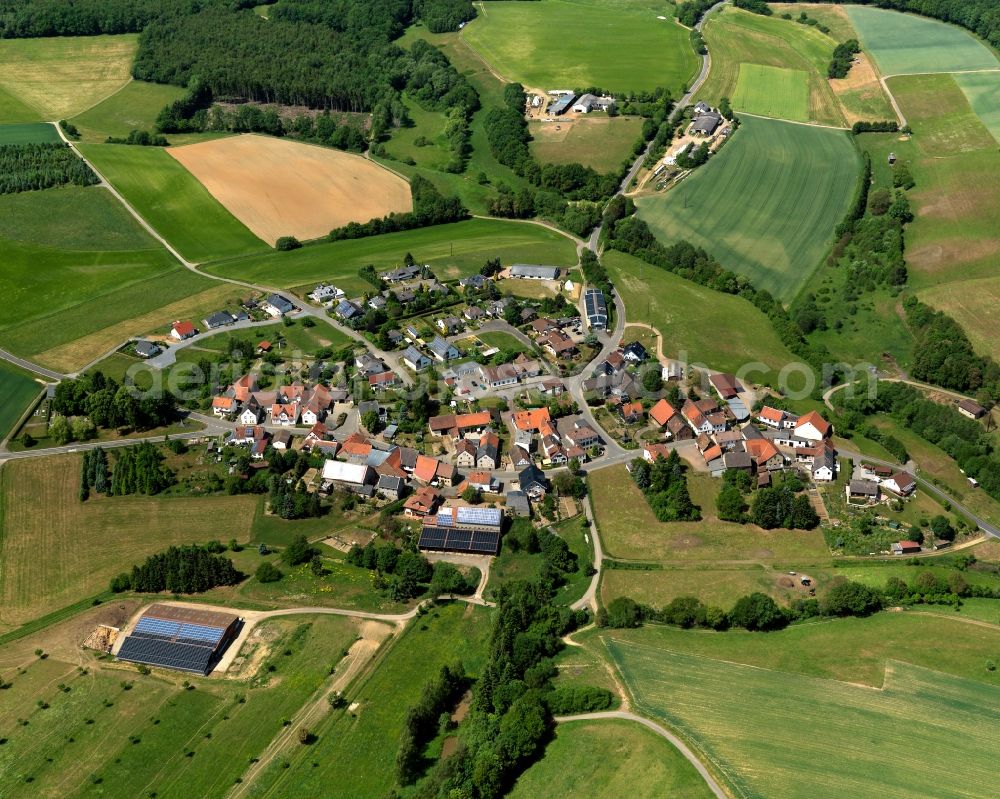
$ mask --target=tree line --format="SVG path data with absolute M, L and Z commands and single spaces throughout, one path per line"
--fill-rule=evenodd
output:
M 141 431 L 169 424 L 176 418 L 177 404 L 173 396 L 165 392 L 158 396 L 148 396 L 138 399 L 128 386 L 123 385 L 99 371 L 90 374 L 60 382 L 56 387 L 51 406 L 53 413 L 65 417 L 86 417 L 98 428 Z
M 97 184 L 99 180 L 87 164 L 75 154 L 68 145 L 62 143 L 0 144 L 0 194 L 4 194 L 45 189 L 65 185 L 89 186 Z
M 443 196 L 429 180 L 419 175 L 414 175 L 410 180 L 410 187 L 413 204 L 413 212 L 393 213 L 364 223 L 352 222 L 344 226 L 332 230 L 328 236 L 329 241 L 361 238 L 377 235 L 460 221 L 469 218 L 469 212 L 457 196 Z
M 850 71 L 853 61 L 853 56 L 861 51 L 860 45 L 857 40 L 853 38 L 837 45 L 834 50 L 828 70 L 828 77 L 832 79 L 841 79 L 846 77 Z
M 129 590 L 145 593 L 155 593 L 165 591 L 173 593 L 201 593 L 217 586 L 237 584 L 245 577 L 234 566 L 231 560 L 212 553 L 207 547 L 195 545 L 173 546 L 165 551 L 151 556 L 141 564 L 134 566 L 130 572 L 123 572 L 112 580 L 110 589 L 116 593 Z
M 584 691 L 574 695 L 554 692 L 551 681 L 558 673 L 552 659 L 564 645 L 560 638 L 585 622 L 588 614 L 553 605 L 553 591 L 542 584 L 517 581 L 499 587 L 486 662 L 473 689 L 471 708 L 464 722 L 457 750 L 449 758 L 437 761 L 422 780 L 415 795 L 428 799 L 460 796 L 472 799 L 497 799 L 507 793 L 519 775 L 544 754 L 544 747 L 551 738 L 554 725 L 549 697 L 562 713 L 576 699 L 585 704 L 608 706 L 611 697 L 595 697 Z M 404 774 L 411 780 L 421 775 L 408 770 Z

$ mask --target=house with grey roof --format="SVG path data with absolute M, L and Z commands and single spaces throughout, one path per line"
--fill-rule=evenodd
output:
M 292 302 L 282 295 L 276 293 L 268 296 L 262 308 L 270 315 L 275 318 L 279 318 L 295 310 Z
M 431 365 L 432 361 L 415 347 L 411 345 L 403 352 L 402 357 L 403 363 L 409 368 L 415 372 L 420 372 L 427 368 Z
M 135 341 L 133 346 L 136 353 L 139 357 L 146 358 L 156 357 L 161 351 L 160 346 L 145 340 L 139 339 Z
M 459 350 L 454 346 L 439 336 L 435 336 L 428 346 L 431 353 L 438 361 L 447 362 L 459 358 L 460 354 Z
M 234 317 L 229 311 L 218 311 L 203 319 L 203 323 L 207 329 L 214 329 L 231 324 L 234 320 Z

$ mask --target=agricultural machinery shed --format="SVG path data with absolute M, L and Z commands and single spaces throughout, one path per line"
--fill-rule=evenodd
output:
M 228 646 L 236 637 L 242 625 L 240 618 L 231 614 L 154 603 L 141 617 L 118 651 L 119 660 L 207 675 L 222 656 Z

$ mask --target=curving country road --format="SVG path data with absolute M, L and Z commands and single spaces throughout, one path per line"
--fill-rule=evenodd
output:
M 606 711 L 566 716 L 556 716 L 555 721 L 560 724 L 571 723 L 578 721 L 597 721 L 613 719 L 631 721 L 642 725 L 666 740 L 676 748 L 692 765 L 703 779 L 717 799 L 731 799 L 700 760 L 681 739 L 657 723 L 645 717 L 626 711 Z

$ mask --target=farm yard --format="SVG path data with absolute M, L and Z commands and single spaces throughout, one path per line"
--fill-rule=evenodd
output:
M 990 50 L 971 33 L 961 28 L 924 17 L 860 5 L 849 5 L 844 8 L 859 36 L 862 45 L 874 59 L 883 76 L 907 74 L 992 69 L 1000 69 L 1000 63 Z
M 545 757 L 536 763 L 521 776 L 510 795 L 514 799 L 561 799 L 565 797 L 586 795 L 607 797 L 628 795 L 632 799 L 655 799 L 666 796 L 678 799 L 708 799 L 712 794 L 705 782 L 673 746 L 651 731 L 634 722 L 621 720 L 595 722 L 577 722 L 561 724 L 557 727 L 554 740 L 546 747 Z
M 0 537 L 0 626 L 15 626 L 106 590 L 111 578 L 151 554 L 171 544 L 202 543 L 220 536 L 219 519 L 226 518 L 226 536 L 246 540 L 258 500 L 253 496 L 180 498 L 174 497 L 95 497 L 83 503 L 79 500 L 80 458 L 77 454 L 11 461 L 0 470 L 0 501 L 3 516 Z
M 360 156 L 333 149 L 259 135 L 242 135 L 171 148 L 166 152 L 181 164 L 230 212 L 260 238 L 273 246 L 280 236 L 292 235 L 302 240 L 316 239 L 352 221 L 362 223 L 370 219 L 413 210 L 408 182 L 388 170 Z
M 809 121 L 809 98 L 808 73 L 800 70 L 744 63 L 739 66 L 739 74 L 731 105 L 735 110 L 778 119 Z
M 660 86 L 669 88 L 676 94 L 698 71 L 697 59 L 690 43 L 688 30 L 669 17 L 670 9 L 649 0 L 542 0 L 532 3 L 482 3 L 478 15 L 462 32 L 460 37 L 506 81 L 516 81 L 541 90 L 598 86 L 613 92 L 648 90 Z
M 982 675 L 981 645 L 997 644 L 997 631 L 933 617 L 912 620 L 884 616 L 802 626 L 763 637 L 739 633 L 689 634 L 667 629 L 608 634 L 601 638 L 640 710 L 678 730 L 726 779 L 738 795 L 784 798 L 858 796 L 868 793 L 873 773 L 878 773 L 880 795 L 902 799 L 920 794 L 933 782 L 942 797 L 972 797 L 988 795 L 997 750 L 989 711 L 1000 699 L 998 686 L 899 662 L 914 646 L 889 647 L 906 630 L 929 642 L 930 628 L 951 622 L 951 629 L 939 628 L 958 649 L 948 660 L 976 660 Z M 857 672 L 841 676 L 850 659 L 844 649 L 863 648 L 867 639 L 876 649 L 864 652 L 868 660 L 887 658 L 885 677 L 873 683 L 879 690 L 856 684 Z M 815 673 L 832 670 L 824 661 L 810 667 L 804 653 L 821 653 L 824 638 L 830 643 L 841 640 L 850 647 L 833 645 L 836 675 Z M 886 637 L 881 642 L 860 628 L 869 624 Z M 710 649 L 711 656 L 687 652 L 689 642 L 695 650 Z M 932 748 L 942 757 L 927 758 L 926 749 Z
M 664 336 L 664 355 L 669 358 L 682 358 L 694 363 L 710 364 L 715 368 L 735 371 L 750 361 L 759 361 L 772 368 L 757 379 L 773 378 L 779 369 L 794 358 L 777 337 L 765 316 L 746 299 L 716 292 L 617 251 L 608 250 L 602 260 L 626 306 L 630 320 L 652 325 Z M 725 336 L 715 335 L 724 326 L 727 331 Z
M 756 118 L 745 118 L 732 140 L 709 162 L 669 192 L 636 197 L 639 215 L 665 244 L 682 239 L 707 249 L 725 267 L 749 277 L 756 287 L 787 301 L 796 295 L 818 265 L 832 239 L 834 227 L 841 220 L 855 192 L 860 159 L 847 133 Z
M 742 90 L 752 105 L 741 109 L 733 102 L 734 109 L 768 115 L 754 108 L 773 107 L 772 113 L 794 113 L 791 119 L 841 127 L 846 123 L 843 111 L 827 79 L 827 69 L 836 41 L 813 28 L 775 17 L 765 17 L 727 6 L 709 17 L 702 32 L 712 54 L 712 67 L 708 78 L 699 91 L 698 98 L 716 106 L 723 96 L 735 101 Z M 802 106 L 802 79 L 807 83 L 806 107 Z M 780 96 L 770 99 L 764 91 L 778 91 Z M 774 68 L 760 74 L 756 72 L 762 67 Z M 805 73 L 793 77 L 784 72 Z
M 370 264 L 381 270 L 399 266 L 406 252 L 411 252 L 417 261 L 436 267 L 439 279 L 454 279 L 476 272 L 492 257 L 499 257 L 504 263 L 519 262 L 541 263 L 564 267 L 574 266 L 577 261 L 573 239 L 541 226 L 494 219 L 473 219 L 462 222 L 353 240 L 319 244 L 290 252 L 281 252 L 230 260 L 204 266 L 207 273 L 223 277 L 262 282 L 288 288 L 323 280 L 332 281 L 348 293 L 365 291 L 370 285 L 356 275 L 360 267 Z
M 614 117 L 599 114 L 578 119 L 560 119 L 558 123 L 529 122 L 529 131 L 532 137 L 530 148 L 536 159 L 542 163 L 580 163 L 602 173 L 613 172 L 633 156 L 633 146 L 641 134 L 642 120 L 638 117 Z
M 59 797 L 90 793 L 97 785 L 102 797 L 134 797 L 137 784 L 155 785 L 159 797 L 222 797 L 282 729 L 282 719 L 291 717 L 340 676 L 332 670 L 365 626 L 354 620 L 330 616 L 304 616 L 262 622 L 248 640 L 245 659 L 264 669 L 275 667 L 270 676 L 242 673 L 240 681 L 192 678 L 190 691 L 168 672 L 145 675 L 100 663 L 78 647 L 80 642 L 98 622 L 119 626 L 127 616 L 112 606 L 95 611 L 5 648 L 2 663 L 5 672 L 15 664 L 24 668 L 0 699 L 0 715 L 10 723 L 4 725 L 5 744 L 0 751 L 0 768 L 7 777 L 7 797 Z M 30 653 L 33 647 L 43 647 L 48 656 L 42 660 Z M 15 728 L 13 718 L 27 719 L 29 726 Z M 38 707 L 36 700 L 46 700 L 46 708 Z M 135 601 L 121 605 L 134 610 Z
M 266 245 L 238 220 L 178 161 L 165 148 L 101 144 L 84 144 L 78 148 L 159 234 L 172 244 L 185 258 L 195 261 L 203 261 L 267 250 Z
M 130 69 L 139 38 L 133 34 L 104 36 L 7 39 L 0 40 L 0 122 L 24 122 L 47 121 L 70 117 L 83 112 L 126 84 L 130 79 Z

